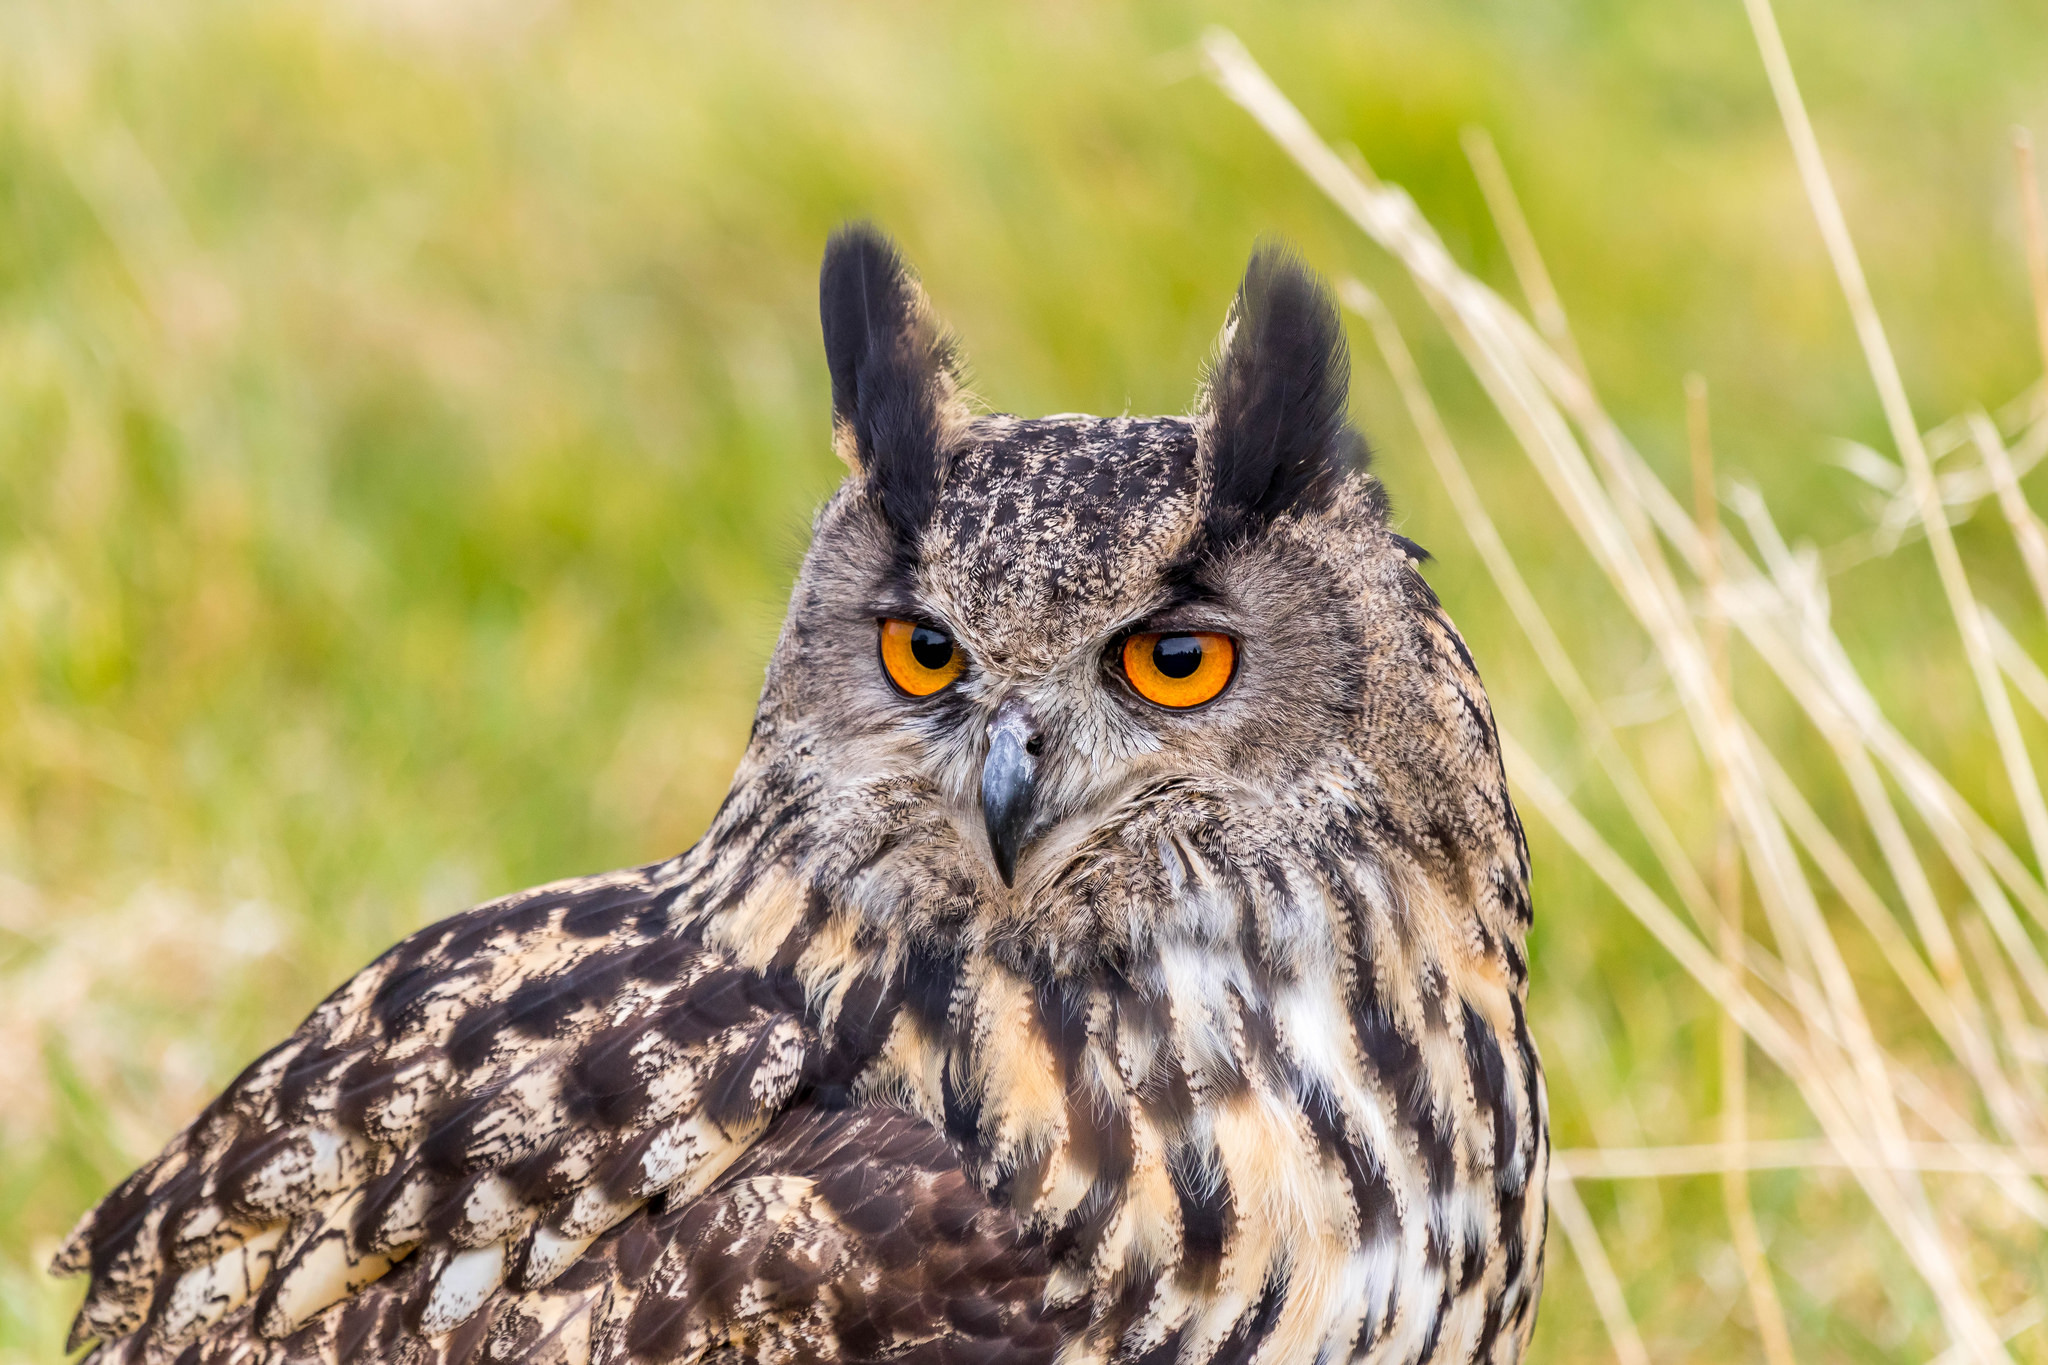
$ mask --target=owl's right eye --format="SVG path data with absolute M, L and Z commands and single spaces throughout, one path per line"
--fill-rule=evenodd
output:
M 950 636 L 941 630 L 904 619 L 888 618 L 880 622 L 879 641 L 881 658 L 885 673 L 898 690 L 912 697 L 930 696 L 942 690 L 958 678 L 964 670 L 965 656 Z

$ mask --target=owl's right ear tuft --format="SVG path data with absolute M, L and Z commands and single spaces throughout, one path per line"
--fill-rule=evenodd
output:
M 954 343 L 932 315 L 918 281 L 887 237 L 868 223 L 843 226 L 828 241 L 820 276 L 820 311 L 832 392 L 835 449 L 866 485 L 902 542 L 912 544 L 932 513 L 946 461 L 969 415 L 961 397 Z

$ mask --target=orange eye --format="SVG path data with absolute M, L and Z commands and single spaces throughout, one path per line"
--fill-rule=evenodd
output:
M 939 630 L 903 619 L 883 619 L 880 624 L 880 653 L 885 671 L 896 688 L 911 696 L 922 697 L 937 693 L 957 679 L 964 670 L 965 658 L 950 636 Z
M 1130 636 L 1123 645 L 1122 663 L 1125 676 L 1141 697 L 1163 707 L 1182 710 L 1200 705 L 1218 696 L 1234 675 L 1235 643 L 1229 636 L 1211 633 L 1147 633 Z

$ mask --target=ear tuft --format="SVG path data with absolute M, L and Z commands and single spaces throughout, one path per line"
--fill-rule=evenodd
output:
M 843 226 L 828 241 L 820 276 L 820 307 L 826 357 L 831 377 L 836 449 L 866 484 L 900 539 L 908 546 L 931 516 L 948 453 L 967 414 L 960 397 L 953 344 L 931 314 L 916 278 L 887 237 L 868 223 Z
M 1232 307 L 1200 404 L 1201 429 L 1213 481 L 1207 522 L 1213 539 L 1239 539 L 1289 511 L 1313 511 L 1329 505 L 1348 473 L 1366 465 L 1365 442 L 1347 420 L 1349 356 L 1336 305 L 1319 278 L 1284 248 L 1266 243 L 1255 251 Z

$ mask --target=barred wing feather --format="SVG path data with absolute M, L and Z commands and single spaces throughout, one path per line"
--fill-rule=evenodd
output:
M 791 972 L 746 965 L 704 936 L 702 917 L 674 913 L 684 885 L 678 862 L 530 891 L 441 922 L 394 948 L 324 1002 L 287 1041 L 251 1066 L 171 1144 L 83 1219 L 58 1255 L 53 1269 L 92 1277 L 71 1344 L 100 1341 L 103 1361 L 177 1359 L 197 1343 L 203 1359 L 263 1360 L 341 1300 L 355 1301 L 318 1330 L 340 1354 L 350 1332 L 448 1339 L 489 1328 L 480 1309 L 527 1295 L 539 1335 L 579 1332 L 593 1310 L 591 1269 L 567 1276 L 610 1233 L 600 1264 L 634 1239 L 621 1225 L 652 1198 L 677 1209 L 725 1174 L 793 1097 L 818 1049 Z

